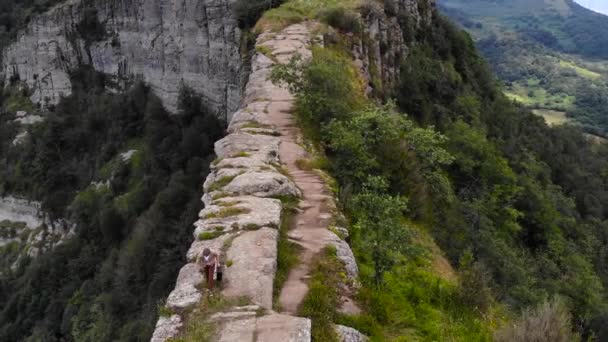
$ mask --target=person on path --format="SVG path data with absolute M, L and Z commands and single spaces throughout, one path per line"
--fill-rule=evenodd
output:
M 218 263 L 218 257 L 216 253 L 212 252 L 208 247 L 203 250 L 202 256 L 199 261 L 203 272 L 207 282 L 207 288 L 211 290 L 214 286 L 214 276 Z

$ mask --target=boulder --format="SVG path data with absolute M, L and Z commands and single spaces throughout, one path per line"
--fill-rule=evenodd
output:
M 226 203 L 235 203 L 230 207 L 243 209 L 243 212 L 235 215 L 224 217 L 215 217 L 207 218 L 208 215 L 214 215 L 219 213 L 229 207 L 215 204 L 211 204 L 201 211 L 199 215 L 202 219 L 195 223 L 196 228 L 194 232 L 194 237 L 197 238 L 202 232 L 209 231 L 217 231 L 218 227 L 223 227 L 223 232 L 228 232 L 238 229 L 257 229 L 263 227 L 270 227 L 277 228 L 280 226 L 282 206 L 280 200 L 268 198 L 260 198 L 252 196 L 241 196 L 237 197 L 228 197 L 217 200 Z
M 179 273 L 174 290 L 170 294 L 167 299 L 166 304 L 167 307 L 175 311 L 180 312 L 197 304 L 200 300 L 202 296 L 199 286 L 203 283 L 204 277 L 200 270 L 199 266 L 193 263 L 189 263 L 182 267 Z
M 330 239 L 326 242 L 336 247 L 336 254 L 339 260 L 343 263 L 348 276 L 353 281 L 357 279 L 359 272 L 355 257 L 350 247 L 347 242 L 341 239 L 333 232 L 329 232 Z

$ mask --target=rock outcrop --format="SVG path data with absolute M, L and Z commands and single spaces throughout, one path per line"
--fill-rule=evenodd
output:
M 358 65 L 369 83 L 368 91 L 374 91 L 377 96 L 385 96 L 390 94 L 399 83 L 401 62 L 409 53 L 411 45 L 418 31 L 423 30 L 432 23 L 432 11 L 436 4 L 436 0 L 384 0 L 384 6 L 374 1 L 365 2 L 362 8 L 363 32 L 360 40 L 353 45 L 352 50 Z
M 39 202 L 27 200 L 8 196 L 10 197 L 0 197 L 0 247 L 4 246 L 10 243 L 19 243 L 21 252 L 13 265 L 23 256 L 36 257 L 42 252 L 52 249 L 73 233 L 73 225 L 66 221 L 62 220 L 51 220 L 48 215 L 41 210 L 41 206 Z
M 95 70 L 114 76 L 118 84 L 137 79 L 142 79 L 151 86 L 170 111 L 175 111 L 180 88 L 185 85 L 202 95 L 209 107 L 224 116 L 237 109 L 241 96 L 242 77 L 246 76 L 242 69 L 242 61 L 240 53 L 241 34 L 232 10 L 233 0 L 156 0 L 136 1 L 114 0 L 68 0 L 37 16 L 18 35 L 17 40 L 2 52 L 2 71 L 7 79 L 21 79 L 33 91 L 32 100 L 36 103 L 56 103 L 62 94 L 68 96 L 71 92 L 70 72 L 82 65 L 92 66 Z M 85 23 L 95 24 L 88 28 Z

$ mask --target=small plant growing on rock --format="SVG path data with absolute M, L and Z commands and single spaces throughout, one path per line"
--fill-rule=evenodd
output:
M 234 158 L 243 157 L 248 157 L 251 155 L 247 152 L 242 151 L 242 152 L 235 153 L 232 157 Z
M 219 231 L 216 231 L 212 232 L 203 232 L 199 234 L 198 238 L 203 241 L 207 240 L 211 240 L 223 235 L 223 232 Z
M 237 175 L 233 175 L 235 176 L 225 176 L 221 178 L 212 184 L 209 189 L 209 192 L 217 191 L 218 190 L 229 184 Z
M 231 267 L 233 264 L 233 260 L 227 260 L 226 263 L 226 267 Z
M 268 129 L 273 128 L 269 125 L 260 123 L 256 121 L 248 121 L 248 122 L 244 124 L 241 128 L 264 128 Z
M 250 209 L 245 208 L 231 207 L 225 207 L 220 210 L 220 211 L 212 213 L 207 214 L 204 218 L 206 219 L 215 218 L 222 218 L 239 215 L 240 214 L 249 213 Z
M 172 309 L 167 307 L 162 303 L 159 302 L 157 306 L 158 316 L 161 317 L 169 317 L 173 315 L 174 313 Z
M 242 203 L 241 201 L 219 201 L 215 204 L 222 207 L 228 207 L 236 205 Z
M 250 224 L 246 224 L 243 228 L 243 229 L 248 230 L 256 230 L 261 228 L 260 226 L 254 223 L 248 223 Z

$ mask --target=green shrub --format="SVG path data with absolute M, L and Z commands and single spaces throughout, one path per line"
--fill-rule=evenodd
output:
M 329 8 L 322 11 L 319 14 L 321 21 L 343 32 L 360 33 L 362 29 L 362 25 L 360 17 L 358 13 L 350 9 L 342 7 L 335 7 L 333 8 Z
M 279 6 L 284 0 L 237 0 L 234 5 L 234 12 L 236 16 L 239 23 L 239 27 L 247 29 L 253 27 L 264 12 L 272 8 Z
M 344 118 L 354 111 L 362 107 L 365 97 L 363 83 L 358 71 L 349 56 L 339 51 L 325 48 L 313 47 L 313 59 L 305 65 L 299 58 L 294 58 L 289 64 L 276 66 L 272 71 L 271 78 L 274 83 L 286 83 L 292 91 L 296 93 L 296 106 L 298 116 L 318 131 L 322 125 L 334 119 Z

